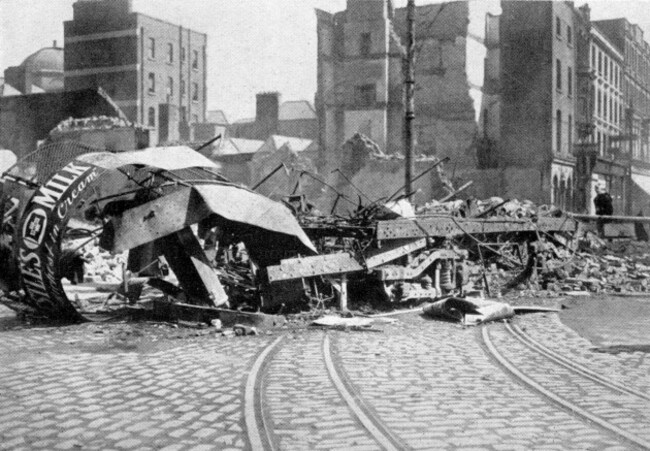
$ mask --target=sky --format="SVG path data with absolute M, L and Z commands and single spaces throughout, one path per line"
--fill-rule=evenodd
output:
M 316 23 L 315 8 L 336 12 L 345 8 L 346 0 L 134 0 L 134 10 L 197 30 L 208 34 L 208 109 L 223 109 L 230 121 L 253 117 L 255 113 L 255 93 L 266 91 L 279 91 L 283 101 L 307 99 L 313 102 L 316 86 Z M 57 41 L 60 47 L 63 43 L 63 21 L 72 19 L 72 5 L 75 0 L 0 0 L 0 70 L 19 64 L 32 53 Z M 626 16 L 631 22 L 639 24 L 650 42 L 650 0 L 589 0 L 593 20 Z M 396 7 L 404 6 L 407 0 L 393 0 Z M 417 5 L 435 3 L 439 1 L 416 0 Z M 585 1 L 575 1 L 577 7 Z

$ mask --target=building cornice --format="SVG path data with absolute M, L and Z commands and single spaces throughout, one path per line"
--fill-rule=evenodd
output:
M 84 76 L 97 74 L 101 74 L 122 72 L 139 71 L 139 64 L 130 64 L 128 65 L 115 66 L 101 67 L 97 67 L 85 69 L 67 70 L 63 73 L 65 78 Z
M 622 63 L 624 60 L 624 56 L 610 41 L 598 28 L 597 25 L 591 27 L 591 33 L 592 37 L 596 38 L 599 42 L 603 44 L 602 46 L 611 53 L 615 55 L 620 61 L 618 61 Z
M 130 29 L 120 30 L 114 31 L 97 33 L 93 33 L 84 35 L 65 36 L 64 41 L 65 45 L 67 45 L 79 42 L 83 42 L 117 38 L 133 36 L 137 37 L 139 33 L 139 29 L 135 28 Z

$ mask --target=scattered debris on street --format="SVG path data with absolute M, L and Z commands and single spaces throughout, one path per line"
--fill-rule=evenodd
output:
M 427 305 L 423 309 L 424 315 L 435 318 L 441 318 L 460 322 L 464 325 L 475 325 L 491 321 L 510 318 L 515 314 L 514 309 L 507 303 L 476 298 L 466 298 L 450 297 Z

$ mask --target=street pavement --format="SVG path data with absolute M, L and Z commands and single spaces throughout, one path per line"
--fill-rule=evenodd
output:
M 99 450 L 235 450 L 246 449 L 321 450 L 431 449 L 468 450 L 601 450 L 643 449 L 633 438 L 650 439 L 650 401 L 627 394 L 615 394 L 535 354 L 509 335 L 503 323 L 467 329 L 452 323 L 428 320 L 415 313 L 396 316 L 394 323 L 377 325 L 383 332 L 333 331 L 317 329 L 279 330 L 257 336 L 224 337 L 211 330 L 178 329 L 164 324 L 87 324 L 59 327 L 27 327 L 5 313 L 0 318 L 0 450 L 53 450 L 76 449 Z M 593 344 L 563 324 L 556 313 L 519 316 L 512 321 L 533 340 L 582 366 L 641 393 L 650 393 L 650 360 L 644 352 L 595 353 Z M 583 417 L 532 388 L 501 365 L 486 345 L 484 332 L 503 357 L 544 388 L 617 425 L 621 434 Z

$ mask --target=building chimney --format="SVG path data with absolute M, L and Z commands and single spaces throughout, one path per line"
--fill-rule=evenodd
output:
M 591 18 L 590 14 L 591 12 L 590 8 L 588 4 L 585 4 L 578 8 L 582 14 L 584 20 L 588 22 L 590 22 Z
M 354 21 L 369 21 L 386 19 L 392 16 L 392 1 L 388 0 L 347 0 L 347 16 Z
M 57 40 L 53 40 L 53 42 L 52 47 L 57 48 Z
M 277 92 L 268 92 L 264 93 L 258 93 L 256 96 L 256 121 L 258 129 L 260 132 L 259 139 L 266 139 L 269 135 L 277 134 L 279 126 L 279 116 L 280 94 Z
M 73 5 L 73 20 L 82 23 L 102 22 L 103 23 L 107 21 L 112 22 L 124 21 L 127 16 L 133 12 L 132 0 L 77 0 Z

